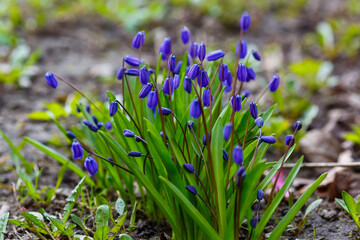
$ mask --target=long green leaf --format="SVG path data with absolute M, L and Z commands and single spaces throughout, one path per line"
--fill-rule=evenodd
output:
M 3 214 L 0 217 L 0 240 L 4 240 L 4 233 L 6 232 L 6 228 L 9 216 L 9 212 L 7 212 Z

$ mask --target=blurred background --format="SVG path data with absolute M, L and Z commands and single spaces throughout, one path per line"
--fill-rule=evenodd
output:
M 158 1 L 134 0 L 130 1 L 102 0 L 1 0 L 0 13 L 0 128 L 17 144 L 23 136 L 30 136 L 44 143 L 61 147 L 62 142 L 57 138 L 58 128 L 44 115 L 45 111 L 51 111 L 60 119 L 70 114 L 67 104 L 72 90 L 61 83 L 55 92 L 47 86 L 44 79 L 45 71 L 51 71 L 69 80 L 96 99 L 106 101 L 106 89 L 120 93 L 120 87 L 115 76 L 124 56 L 136 54 L 131 47 L 132 38 L 138 30 L 143 30 L 147 33 L 142 57 L 153 66 L 157 60 L 159 45 L 165 37 L 171 36 L 173 51 L 179 60 L 188 48 L 180 42 L 180 30 L 184 25 L 189 28 L 195 41 L 205 43 L 208 51 L 220 48 L 227 52 L 226 61 L 235 61 L 235 47 L 239 37 L 239 20 L 242 13 L 248 10 L 252 20 L 250 29 L 244 36 L 250 48 L 258 50 L 262 56 L 262 62 L 253 64 L 258 79 L 247 86 L 254 96 L 266 85 L 272 74 L 277 73 L 281 76 L 281 85 L 276 94 L 267 96 L 262 104 L 278 103 L 277 117 L 271 122 L 271 128 L 281 140 L 295 120 L 301 119 L 308 132 L 304 131 L 299 149 L 305 156 L 307 161 L 321 162 L 328 161 L 336 162 L 341 153 L 348 151 L 355 162 L 360 157 L 360 55 L 360 0 L 262 0 L 254 1 L 232 0 L 178 0 Z M 0 144 L 0 156 L 9 151 L 6 144 Z M 277 143 L 278 155 L 283 151 L 283 143 Z M 37 154 L 29 158 L 38 159 Z

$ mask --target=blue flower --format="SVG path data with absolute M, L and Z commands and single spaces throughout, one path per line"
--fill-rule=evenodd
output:
M 249 109 L 250 109 L 251 116 L 255 119 L 256 119 L 258 114 L 257 107 L 256 103 L 253 101 L 250 103 Z
M 141 152 L 135 151 L 130 151 L 128 154 L 128 156 L 133 157 L 141 157 L 142 156 Z
M 225 141 L 228 141 L 230 137 L 232 130 L 232 124 L 230 123 L 226 123 L 228 124 L 225 124 L 223 131 L 223 136 Z
M 155 91 L 151 91 L 148 96 L 147 100 L 147 104 L 150 109 L 156 109 L 156 107 L 158 103 L 157 95 Z
M 170 115 L 172 113 L 170 109 L 163 107 L 161 107 L 162 114 L 165 116 Z M 159 109 L 158 112 L 160 113 Z
M 192 90 L 192 85 L 191 80 L 189 76 L 185 76 L 184 81 L 184 87 L 185 91 L 189 93 L 190 94 Z
M 193 165 L 187 163 L 183 165 L 183 166 L 187 172 L 188 171 L 190 173 L 194 173 L 195 171 L 194 167 L 193 166 Z
M 45 77 L 45 79 L 48 85 L 53 88 L 56 89 L 58 85 L 58 81 L 57 80 L 53 74 L 54 73 L 48 72 L 46 72 Z
M 109 109 L 109 113 L 110 117 L 114 116 L 116 113 L 118 109 L 118 103 L 115 101 L 114 101 L 110 104 Z
M 193 128 L 194 126 L 194 122 L 190 120 L 187 122 L 187 126 L 190 128 Z
M 209 78 L 206 70 L 202 70 L 200 75 L 200 71 L 199 73 L 198 80 L 198 85 L 205 88 L 208 86 L 209 82 Z
M 197 195 L 197 190 L 194 186 L 190 185 L 189 185 L 185 187 L 188 191 L 194 195 Z
M 171 52 L 171 39 L 170 37 L 166 37 L 164 40 L 163 45 L 163 49 L 164 53 L 168 56 Z
M 174 90 L 174 82 L 173 78 L 170 77 L 170 81 L 169 78 L 166 78 L 164 82 L 163 87 L 162 89 L 164 94 L 167 95 L 169 95 L 171 90 L 171 96 L 173 94 Z
M 142 62 L 141 60 L 136 57 L 132 56 L 129 56 L 129 55 L 125 57 L 124 60 L 127 64 L 131 66 L 138 67 Z
M 235 112 L 239 112 L 241 109 L 241 105 L 242 101 L 241 100 L 241 96 L 239 95 L 235 95 L 235 100 L 233 95 L 231 98 L 231 105 Z
M 225 91 L 226 93 L 231 91 L 232 89 L 232 85 L 233 79 L 232 74 L 229 69 L 225 83 L 226 89 L 225 87 Z
M 91 111 L 90 105 L 88 104 L 86 104 L 85 109 L 89 114 Z
M 258 190 L 257 195 L 257 199 L 259 200 L 263 199 L 264 195 L 264 192 L 262 190 Z
M 241 96 L 242 96 L 242 100 L 244 100 L 244 99 L 249 97 L 250 95 L 250 91 L 248 89 L 244 89 Z
M 122 67 L 117 71 L 117 72 L 116 76 L 118 80 L 121 80 L 123 78 L 124 72 L 125 70 L 126 72 L 126 69 Z
M 261 61 L 261 57 L 259 53 L 258 52 L 254 50 L 253 52 L 252 50 L 252 54 L 254 58 L 258 61 Z
M 299 120 L 295 122 L 294 127 L 296 131 L 297 129 L 297 131 L 301 129 L 302 127 L 302 122 Z
M 269 88 L 270 92 L 274 92 L 278 89 L 280 81 L 280 78 L 278 74 L 276 74 L 272 76 L 270 82 Z
M 234 147 L 233 152 L 233 158 L 234 162 L 238 165 L 242 165 L 243 161 L 243 151 L 241 147 L 237 145 L 237 146 Z
M 191 80 L 193 80 L 198 77 L 200 70 L 200 68 L 198 64 L 194 64 L 190 69 L 188 73 L 187 72 L 187 76 L 189 76 Z
M 92 156 L 87 156 L 89 157 L 85 158 L 84 164 L 85 170 L 86 168 L 93 177 L 97 172 L 98 170 L 98 165 L 96 161 Z
M 112 125 L 111 122 L 107 122 L 105 125 L 105 127 L 107 130 L 111 130 L 112 129 Z
M 182 66 L 182 61 L 179 61 L 176 65 L 175 70 L 174 68 L 174 73 L 177 74 L 179 74 Z
M 75 139 L 76 137 L 74 133 L 70 131 L 67 131 L 67 136 L 72 139 Z
M 246 82 L 247 78 L 247 70 L 246 66 L 242 63 L 240 63 L 237 68 L 237 77 L 240 82 Z
M 276 138 L 272 136 L 262 136 L 260 137 L 261 141 L 262 141 L 266 143 L 273 144 L 276 142 Z
M 168 67 L 170 71 L 170 72 L 174 72 L 176 65 L 176 59 L 175 55 L 171 54 L 169 57 L 168 62 Z
M 88 127 L 90 127 L 92 124 L 90 121 L 85 119 L 86 120 L 81 121 Z
M 236 50 L 236 55 L 240 58 L 238 59 L 242 59 L 246 57 L 247 53 L 247 42 L 245 40 L 241 40 L 243 41 L 237 43 Z
M 294 137 L 293 135 L 287 135 L 285 138 L 285 145 L 289 146 L 289 144 L 291 148 L 293 146 L 295 142 Z M 291 146 L 290 144 L 291 142 Z
M 255 80 L 256 76 L 256 75 L 255 71 L 251 68 L 247 68 L 247 77 L 246 82 L 248 82 L 252 80 Z
M 190 46 L 189 47 L 189 54 L 192 59 L 195 59 L 197 57 L 198 49 L 198 43 L 196 42 L 191 42 Z
M 262 128 L 264 123 L 263 118 L 261 117 L 257 117 L 259 118 L 256 118 L 254 122 L 255 122 L 256 125 L 260 128 Z
M 258 219 L 255 217 L 250 220 L 250 224 L 252 228 L 256 228 L 256 227 L 258 223 Z
M 149 93 L 152 89 L 153 85 L 152 83 L 148 83 L 140 90 L 139 94 L 139 98 L 142 99 L 143 99 L 148 96 Z
M 229 68 L 228 70 L 228 65 L 224 63 L 220 65 L 219 72 L 219 80 L 224 82 L 225 81 L 226 81 L 228 74 Z
M 191 37 L 191 35 L 189 29 L 185 26 L 184 26 L 181 31 L 181 39 L 184 44 L 187 44 L 189 41 Z
M 210 107 L 208 106 L 212 105 L 213 101 L 213 97 L 211 91 L 209 89 L 205 89 L 203 93 L 203 103 L 204 107 Z
M 206 56 L 207 61 L 215 61 L 221 58 L 225 55 L 225 52 L 223 50 L 219 49 L 220 50 L 216 50 L 210 53 Z
M 190 109 L 190 116 L 194 118 L 199 118 L 201 114 L 201 109 L 199 99 L 195 99 L 191 102 Z
M 251 21 L 250 15 L 246 12 L 244 12 L 241 17 L 240 21 L 240 25 L 241 29 L 245 32 L 249 29 Z
M 134 76 L 138 76 L 139 74 L 139 70 L 134 68 L 129 69 L 125 70 L 125 74 L 127 75 Z
M 133 40 L 132 44 L 133 48 L 138 49 L 144 44 L 145 39 L 145 35 L 144 31 L 139 31 L 135 36 L 133 39 Z
M 134 137 L 135 135 L 136 134 L 132 131 L 127 129 L 124 129 L 123 134 L 125 137 Z
M 228 154 L 224 148 L 223 149 L 223 160 L 228 161 L 229 157 Z
M 179 87 L 180 83 L 181 80 L 179 75 L 175 74 L 174 79 L 174 88 L 177 89 Z
M 198 52 L 197 55 L 200 61 L 202 62 L 204 60 L 206 53 L 206 48 L 205 44 L 201 43 L 199 46 Z
M 76 140 L 74 140 L 71 146 L 72 154 L 73 154 L 73 158 L 76 159 L 81 160 L 83 157 L 83 149 L 80 143 Z
M 144 85 L 146 85 L 149 81 L 149 72 L 147 68 L 145 67 L 147 66 L 143 66 L 140 70 L 139 76 L 141 84 Z
M 206 134 L 203 135 L 203 139 L 202 142 L 203 140 L 203 145 L 207 145 Z M 210 141 L 211 138 L 210 133 L 208 133 L 208 137 Z

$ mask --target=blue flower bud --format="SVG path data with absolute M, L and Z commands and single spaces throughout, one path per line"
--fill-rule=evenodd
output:
M 164 134 L 162 130 L 160 133 L 161 138 L 162 137 L 163 137 Z M 165 133 L 165 138 L 168 139 L 167 133 L 166 135 Z
M 124 129 L 123 134 L 125 137 L 134 137 L 135 135 L 136 134 L 132 131 L 127 129 Z
M 139 31 L 135 36 L 133 39 L 133 40 L 132 44 L 133 48 L 138 49 L 144 44 L 145 39 L 145 35 L 144 31 Z
M 179 75 L 175 74 L 174 79 L 174 88 L 177 89 L 179 87 L 180 83 L 181 80 Z
M 73 158 L 76 159 L 81 160 L 83 157 L 83 148 L 82 148 L 80 143 L 76 140 L 74 140 L 71 146 L 72 154 L 73 154 Z
M 86 104 L 85 109 L 89 114 L 91 111 L 90 105 L 88 104 Z
M 142 85 L 146 85 L 149 81 L 149 72 L 147 68 L 145 67 L 147 66 L 143 66 L 140 70 L 139 75 L 140 81 Z
M 81 121 L 88 127 L 90 127 L 92 124 L 90 121 L 85 119 L 86 120 Z
M 163 49 L 164 53 L 168 56 L 171 52 L 171 39 L 172 38 L 168 37 L 164 39 L 163 45 Z
M 94 132 L 96 132 L 100 129 L 96 126 L 94 125 L 90 125 L 92 126 L 89 126 L 89 129 Z
M 118 109 L 118 103 L 115 101 L 114 101 L 110 104 L 109 109 L 109 113 L 110 117 L 114 116 L 116 113 Z
M 161 107 L 162 114 L 165 116 L 170 115 L 172 113 L 170 109 L 163 107 Z M 160 113 L 159 109 L 158 112 Z
M 262 141 L 266 143 L 273 144 L 276 142 L 276 138 L 272 136 L 262 136 L 260 137 L 261 141 Z
M 67 136 L 72 139 L 75 139 L 76 137 L 74 133 L 70 131 L 67 131 Z
M 92 118 L 95 124 L 99 123 L 98 122 L 98 118 L 97 120 L 96 116 L 92 116 Z
M 259 118 L 256 118 L 254 122 L 255 122 L 256 125 L 260 128 L 262 128 L 264 123 L 263 118 L 261 117 L 257 117 Z
M 175 55 L 171 54 L 169 57 L 168 62 L 168 67 L 170 71 L 170 72 L 174 72 L 176 65 L 176 59 Z
M 261 57 L 259 53 L 258 52 L 254 50 L 253 52 L 252 50 L 252 54 L 254 58 L 258 61 L 261 61 Z
M 229 68 L 228 70 L 228 65 L 224 63 L 220 65 L 219 72 L 219 80 L 223 82 L 226 81 L 228 74 Z
M 193 128 L 194 126 L 194 122 L 190 120 L 187 122 L 187 126 L 190 128 Z
M 276 74 L 272 76 L 269 85 L 270 83 L 269 88 L 270 92 L 274 92 L 278 89 L 280 81 L 280 78 L 278 74 Z
M 135 141 L 137 142 L 141 142 L 146 143 L 146 141 L 142 138 L 139 136 L 135 136 Z
M 203 139 L 202 142 L 203 140 L 203 145 L 207 145 L 206 136 L 206 134 L 203 135 Z M 208 133 L 208 137 L 210 141 L 211 138 L 210 133 Z
M 153 85 L 152 83 L 148 83 L 140 90 L 139 94 L 139 98 L 142 99 L 143 99 L 148 96 L 149 93 L 152 89 Z
M 140 157 L 143 155 L 139 152 L 135 151 L 130 151 L 128 154 L 128 156 L 133 157 Z
M 225 87 L 225 92 L 227 93 L 231 91 L 232 89 L 232 85 L 233 79 L 232 74 L 229 70 L 227 76 L 225 83 L 226 89 Z
M 200 61 L 202 62 L 204 60 L 206 53 L 206 48 L 205 44 L 201 43 L 199 46 L 197 55 Z
M 230 123 L 226 123 L 228 124 L 225 124 L 223 131 L 223 136 L 226 142 L 227 141 L 228 141 L 230 137 L 232 130 L 232 124 Z
M 248 89 L 244 89 L 244 92 L 243 90 L 241 97 L 242 95 L 242 100 L 244 100 L 244 99 L 249 97 L 250 95 L 250 91 Z
M 198 49 L 198 43 L 196 42 L 192 42 L 189 47 L 189 54 L 192 59 L 195 59 L 197 57 Z
M 242 59 L 246 57 L 247 53 L 247 42 L 245 40 L 241 40 L 243 41 L 237 43 L 236 50 L 236 55 L 240 58 L 238 59 Z
M 134 76 L 138 76 L 139 74 L 139 70 L 134 68 L 130 68 L 132 69 L 126 69 L 125 72 L 126 75 Z
M 223 149 L 223 159 L 226 161 L 228 161 L 229 157 L 228 154 L 224 148 Z
M 183 44 L 187 44 L 189 42 L 191 35 L 189 29 L 185 26 L 184 26 L 181 31 L 181 39 L 183 43 Z
M 98 170 L 98 165 L 96 161 L 92 156 L 87 156 L 89 157 L 85 158 L 84 164 L 85 170 L 86 168 L 93 177 L 97 172 Z
M 151 73 L 149 74 L 154 74 L 155 73 L 154 69 L 150 68 L 147 70 Z
M 183 166 L 187 172 L 188 171 L 190 173 L 194 173 L 195 171 L 194 167 L 193 166 L 193 165 L 187 163 L 183 165 Z
M 199 99 L 195 99 L 191 102 L 190 109 L 190 116 L 194 118 L 199 118 L 201 114 L 200 104 Z
M 258 219 L 255 217 L 250 220 L 250 224 L 252 228 L 256 228 L 256 227 L 258 223 Z
M 112 129 L 112 125 L 111 122 L 107 122 L 105 125 L 105 127 L 107 130 L 111 130 Z
M 170 94 L 170 90 L 171 90 L 171 95 L 173 94 L 174 90 L 174 82 L 173 78 L 170 77 L 170 81 L 169 78 L 166 78 L 164 82 L 163 87 L 162 89 L 164 94 L 167 95 L 169 95 Z
M 241 96 L 239 95 L 235 95 L 235 100 L 233 95 L 231 98 L 231 105 L 235 112 L 239 112 L 241 109 L 241 105 L 242 101 L 241 100 Z
M 256 119 L 258 114 L 257 107 L 256 103 L 253 101 L 250 103 L 249 109 L 250 109 L 251 116 L 255 119 Z
M 53 88 L 56 89 L 58 85 L 58 81 L 57 80 L 53 74 L 54 73 L 48 72 L 46 72 L 45 77 L 45 79 L 48 85 Z
M 212 105 L 213 101 L 213 97 L 211 91 L 209 89 L 205 89 L 203 93 L 203 106 L 206 107 L 210 107 L 208 106 Z
M 76 110 L 79 114 L 81 111 L 78 105 L 76 106 Z M 81 106 L 82 106 L 82 103 L 77 103 Z
M 247 78 L 247 70 L 246 66 L 242 63 L 240 63 L 237 68 L 237 77 L 240 82 L 246 82 Z
M 257 195 L 257 199 L 260 200 L 264 198 L 264 192 L 262 190 L 258 190 Z
M 302 122 L 299 120 L 295 122 L 294 126 L 295 130 L 299 131 L 302 127 Z
M 158 103 L 157 95 L 155 91 L 151 91 L 148 96 L 147 100 L 147 104 L 150 109 L 156 109 L 156 107 Z
M 177 74 L 179 74 L 182 66 L 182 61 L 179 61 L 176 65 L 175 70 L 174 68 L 174 73 Z
M 125 57 L 124 60 L 128 65 L 132 66 L 137 67 L 141 64 L 142 64 L 142 61 L 136 57 L 132 56 L 129 56 L 129 55 Z
M 159 50 L 159 54 L 162 54 L 161 57 L 162 60 L 166 60 L 168 55 L 164 52 L 164 45 L 163 42 L 160 46 Z
M 197 191 L 195 187 L 191 185 L 189 185 L 185 187 L 188 191 L 194 195 L 197 195 Z
M 289 146 L 289 144 L 291 148 L 293 146 L 295 142 L 294 137 L 293 135 L 287 135 L 285 138 L 285 145 Z
M 243 161 L 243 152 L 242 147 L 241 147 L 238 145 L 234 147 L 233 152 L 233 158 L 234 162 L 238 165 L 242 165 Z
M 255 80 L 256 76 L 256 75 L 255 71 L 251 68 L 247 68 L 247 77 L 246 82 L 250 82 L 251 80 Z
M 215 61 L 221 58 L 225 55 L 225 52 L 223 50 L 219 49 L 220 50 L 216 50 L 210 53 L 206 56 L 207 61 Z
M 103 125 L 103 122 L 98 122 L 96 125 L 98 129 L 102 129 L 100 128 L 103 127 L 104 123 Z
M 241 17 L 240 22 L 240 26 L 242 30 L 242 31 L 246 32 L 249 29 L 251 21 L 250 15 L 246 12 L 244 12 Z
M 200 70 L 200 68 L 198 64 L 194 64 L 190 69 L 187 75 L 188 76 L 189 76 L 191 80 L 193 80 L 198 77 Z
M 111 163 L 112 162 L 111 164 L 113 168 L 115 166 L 116 165 L 112 164 L 114 162 L 112 158 L 110 157 L 108 157 L 108 159 Z
M 117 72 L 116 76 L 118 80 L 121 80 L 123 78 L 124 72 L 125 70 L 126 72 L 126 69 L 122 67 L 117 71 Z
M 200 75 L 200 71 L 199 73 L 198 80 L 198 85 L 205 88 L 208 86 L 209 82 L 209 78 L 206 70 L 202 70 Z
M 185 91 L 189 93 L 190 94 L 192 90 L 192 85 L 191 80 L 189 76 L 185 76 L 184 81 L 184 87 Z
M 236 173 L 237 176 L 240 177 L 244 174 L 242 173 L 245 173 L 245 167 L 244 166 L 240 166 Z

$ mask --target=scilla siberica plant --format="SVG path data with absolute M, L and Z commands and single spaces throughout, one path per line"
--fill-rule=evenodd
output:
M 189 46 L 189 50 L 180 61 L 172 52 L 174 46 L 170 37 L 165 38 L 160 48 L 158 62 L 155 71 L 141 59 L 141 49 L 145 40 L 145 34 L 142 30 L 135 36 L 132 44 L 139 56 L 125 56 L 116 76 L 122 83 L 121 101 L 108 91 L 109 103 L 108 112 L 101 109 L 69 82 L 51 73 L 45 75 L 47 83 L 53 88 L 57 88 L 57 79 L 66 83 L 82 94 L 94 107 L 88 111 L 78 104 L 78 108 L 84 118 L 80 125 L 83 139 L 78 138 L 76 133 L 71 139 L 74 161 L 83 161 L 83 155 L 87 155 L 83 166 L 98 179 L 98 187 L 119 189 L 122 198 L 130 197 L 131 202 L 135 201 L 133 181 L 137 181 L 142 198 L 142 205 L 148 215 L 158 219 L 164 217 L 172 228 L 174 239 L 238 239 L 241 224 L 248 229 L 249 238 L 258 239 L 263 233 L 265 227 L 291 185 L 302 163 L 302 158 L 295 164 L 278 193 L 274 190 L 284 163 L 290 156 L 295 146 L 296 134 L 301 128 L 301 122 L 296 122 L 293 134 L 285 138 L 286 152 L 278 161 L 268 162 L 263 159 L 269 146 L 278 140 L 268 132 L 263 132 L 263 126 L 271 118 L 275 105 L 262 112 L 258 105 L 259 99 L 268 91 L 275 92 L 280 84 L 280 76 L 275 74 L 257 99 L 252 99 L 249 90 L 242 91 L 245 85 L 256 78 L 255 72 L 251 67 L 252 61 L 260 61 L 261 57 L 257 51 L 249 49 L 243 35 L 250 29 L 251 19 L 249 13 L 243 13 L 240 22 L 240 37 L 233 65 L 231 59 L 225 60 L 226 53 L 222 50 L 209 51 L 204 42 L 195 43 L 188 28 L 184 27 L 181 32 L 181 41 Z M 278 239 L 287 226 L 325 177 L 323 174 L 300 198 L 291 208 L 270 235 L 269 239 Z M 267 201 L 266 208 L 261 209 L 260 201 Z M 276 176 L 275 184 L 271 185 L 271 180 Z M 92 112 L 97 112 L 97 118 L 92 117 Z M 256 204 L 256 213 L 251 209 Z

